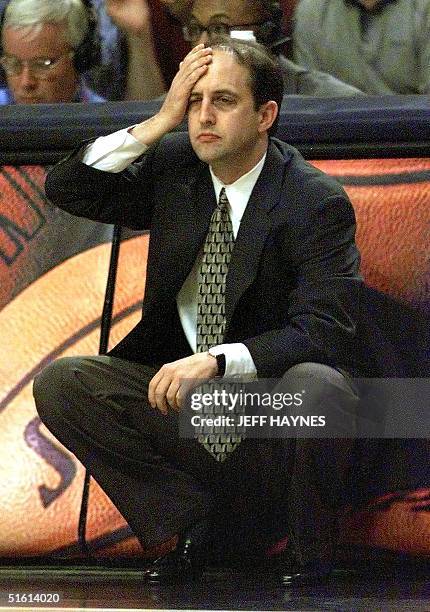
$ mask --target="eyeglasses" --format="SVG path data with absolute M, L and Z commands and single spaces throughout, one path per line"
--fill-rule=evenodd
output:
M 6 55 L 0 57 L 0 63 L 7 75 L 12 76 L 18 76 L 26 65 L 35 77 L 43 79 L 48 77 L 51 70 L 65 57 L 71 57 L 74 55 L 74 51 L 70 51 L 55 58 L 38 58 L 27 60 L 22 60 L 14 56 Z
M 187 41 L 193 42 L 199 39 L 204 32 L 207 32 L 209 38 L 224 37 L 229 37 L 231 32 L 235 30 L 248 30 L 260 25 L 261 23 L 242 24 L 236 25 L 231 25 L 224 23 L 215 23 L 204 26 L 197 21 L 193 21 L 188 24 L 183 26 L 182 30 L 184 39 Z

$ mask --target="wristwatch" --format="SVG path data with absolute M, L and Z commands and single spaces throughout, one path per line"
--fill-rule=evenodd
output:
M 211 356 L 215 357 L 217 362 L 217 377 L 222 377 L 225 375 L 226 367 L 226 358 L 224 353 L 221 353 L 217 354 L 212 347 L 208 351 L 208 352 Z

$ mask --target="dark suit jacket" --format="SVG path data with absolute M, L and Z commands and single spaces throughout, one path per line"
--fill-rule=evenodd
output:
M 226 300 L 227 321 L 226 342 L 242 341 L 248 346 L 260 377 L 278 376 L 295 363 L 312 360 L 341 365 L 361 376 L 430 376 L 429 353 L 429 318 L 362 284 L 358 274 L 359 257 L 354 242 L 355 222 L 352 208 L 340 185 L 305 162 L 295 149 L 277 140 L 272 140 L 263 170 L 256 184 L 241 223 L 230 267 Z M 216 201 L 208 167 L 197 159 L 186 135 L 170 135 L 151 148 L 141 159 L 119 175 L 102 172 L 82 164 L 78 151 L 52 169 L 47 177 L 46 192 L 51 201 L 68 212 L 100 221 L 151 230 L 146 286 L 142 320 L 111 353 L 135 361 L 160 364 L 192 353 L 181 328 L 175 299 L 196 258 L 205 236 Z M 358 504 L 376 494 L 428 485 L 430 481 L 429 443 L 424 440 L 361 440 L 353 496 Z
M 265 165 L 253 191 L 243 217 L 230 263 L 226 291 L 226 324 L 225 342 L 244 342 L 249 349 L 260 377 L 278 377 L 291 366 L 302 361 L 315 361 L 345 366 L 349 346 L 355 334 L 360 283 L 359 270 L 359 255 L 354 242 L 355 222 L 353 209 L 342 187 L 335 181 L 307 163 L 293 147 L 274 139 L 270 143 Z M 122 173 L 106 173 L 84 165 L 76 153 L 52 169 L 47 177 L 46 192 L 53 203 L 70 213 L 109 223 L 116 223 L 137 229 L 151 229 L 145 296 L 141 321 L 111 354 L 142 362 L 158 364 L 190 354 L 191 350 L 182 331 L 176 305 L 176 297 L 192 267 L 204 240 L 216 201 L 208 167 L 195 156 L 186 134 L 173 134 L 165 137 Z

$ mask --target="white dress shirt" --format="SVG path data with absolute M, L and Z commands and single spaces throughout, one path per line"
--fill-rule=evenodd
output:
M 129 133 L 130 127 L 104 137 L 100 137 L 86 148 L 83 158 L 84 163 L 97 169 L 110 172 L 121 172 L 149 148 L 137 140 Z M 236 239 L 241 220 L 256 182 L 261 172 L 266 158 L 266 153 L 259 162 L 251 170 L 231 184 L 225 185 L 217 178 L 210 167 L 211 176 L 217 201 L 224 186 L 229 203 L 229 212 L 232 223 L 234 236 Z M 198 274 L 203 252 L 199 252 L 193 267 L 176 298 L 179 316 L 186 337 L 192 350 L 196 353 Z M 248 349 L 243 343 L 231 343 L 219 345 L 210 350 L 214 354 L 224 353 L 226 360 L 225 377 L 245 377 L 250 379 L 256 376 L 256 368 Z

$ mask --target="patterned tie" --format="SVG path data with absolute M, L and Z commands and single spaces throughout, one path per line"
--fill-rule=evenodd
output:
M 234 236 L 228 208 L 229 203 L 224 188 L 222 188 L 217 206 L 212 215 L 207 236 L 203 248 L 203 255 L 198 278 L 197 347 L 197 352 L 205 352 L 210 348 L 223 342 L 225 327 L 225 291 L 227 274 L 232 252 L 234 245 Z M 228 453 L 232 452 L 240 442 L 242 438 L 233 431 L 226 433 L 226 427 L 213 427 L 213 433 L 199 435 L 198 439 L 217 461 L 224 461 Z M 215 406 L 205 407 L 206 414 L 215 414 Z M 210 385 L 204 385 L 204 392 L 210 392 Z

